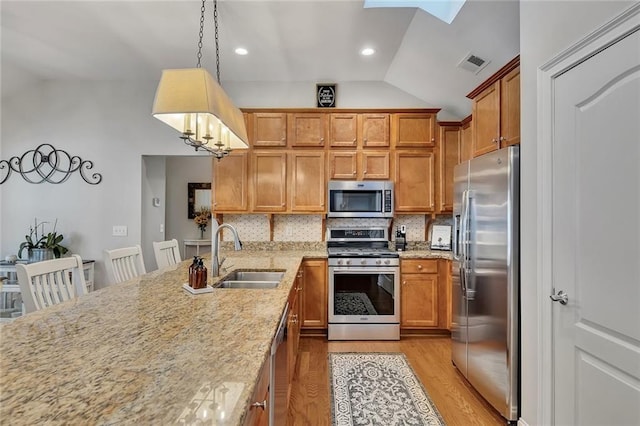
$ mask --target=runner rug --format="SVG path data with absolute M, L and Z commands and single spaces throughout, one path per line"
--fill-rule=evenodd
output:
M 339 426 L 364 425 L 372 426 L 445 425 L 442 418 L 402 353 L 329 353 L 329 368 L 331 384 L 332 425 Z

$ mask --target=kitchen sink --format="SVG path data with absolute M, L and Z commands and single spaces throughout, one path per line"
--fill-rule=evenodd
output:
M 263 270 L 258 271 L 254 270 L 250 271 L 240 270 L 236 270 L 227 275 L 223 279 L 224 282 L 225 280 L 232 281 L 249 281 L 253 282 L 262 281 L 274 281 L 279 282 L 283 278 L 285 271 Z
M 236 270 L 224 277 L 213 287 L 220 288 L 251 289 L 270 289 L 278 286 L 284 275 L 285 271 L 276 271 L 272 270 L 260 271 L 250 271 Z
M 224 280 L 215 285 L 216 288 L 222 288 L 245 289 L 269 289 L 277 287 L 280 281 L 240 281 Z

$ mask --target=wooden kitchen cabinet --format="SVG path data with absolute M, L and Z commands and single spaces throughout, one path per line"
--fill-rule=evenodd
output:
M 473 130 L 473 157 L 511 145 L 520 143 L 520 84 L 519 55 L 502 68 L 467 96 L 473 100 L 472 124 Z
M 287 144 L 287 114 L 276 112 L 256 112 L 251 114 L 252 118 L 251 123 L 253 130 L 253 140 L 250 145 L 253 147 L 285 147 Z
M 390 114 L 384 113 L 367 113 L 365 114 L 361 114 L 362 140 L 362 148 L 381 148 L 390 146 Z
M 304 273 L 300 270 L 289 295 L 289 313 L 287 321 L 287 336 L 286 340 L 287 348 L 288 368 L 287 366 L 288 381 L 289 385 L 287 395 L 288 393 L 287 401 L 289 401 L 292 381 L 295 374 L 297 360 L 300 332 L 300 299 L 299 295 L 302 288 L 302 280 L 301 275 Z
M 330 114 L 329 137 L 329 146 L 334 147 L 339 147 L 354 148 L 358 147 L 367 148 L 382 148 L 389 147 L 389 129 L 390 115 L 387 113 L 333 113 Z
M 326 259 L 305 259 L 302 265 L 302 278 L 301 302 L 300 300 L 302 313 L 301 322 L 301 327 L 305 329 L 326 329 L 328 325 L 328 298 L 327 263 Z
M 389 179 L 390 173 L 390 160 L 389 151 L 359 150 L 361 151 L 334 151 L 330 152 L 329 168 L 329 179 L 353 179 L 357 180 L 376 179 L 384 180 Z
M 437 328 L 439 323 L 438 312 L 439 301 L 438 294 L 438 259 L 401 259 L 401 328 Z
M 286 210 L 286 162 L 287 156 L 286 152 L 261 151 L 257 152 L 255 150 L 252 155 L 252 165 L 251 169 L 252 177 L 252 211 L 269 212 L 281 212 Z
M 345 147 L 356 148 L 358 145 L 359 136 L 358 131 L 358 113 L 332 113 L 329 118 L 330 122 L 329 129 L 329 145 L 332 147 Z
M 473 157 L 472 152 L 473 148 L 472 143 L 473 143 L 472 124 L 472 117 L 471 115 L 462 120 L 460 134 L 461 132 L 460 143 L 460 157 L 459 162 L 469 161 Z
M 327 119 L 327 114 L 323 113 L 290 113 L 287 118 L 288 122 L 288 141 L 290 147 L 313 147 L 317 148 L 325 146 L 327 127 L 326 123 Z
M 325 204 L 326 191 L 325 164 L 325 155 L 324 151 L 308 151 L 297 151 L 289 153 L 290 196 L 289 211 L 294 212 L 306 213 L 317 212 L 321 213 L 326 211 Z
M 460 160 L 461 150 L 460 122 L 439 122 L 438 155 L 438 212 L 453 212 L 453 170 Z
M 426 259 L 401 259 L 401 329 L 408 331 L 432 331 L 441 332 L 445 330 L 451 330 L 452 309 L 451 304 L 451 273 L 452 261 L 445 259 Z
M 434 155 L 432 151 L 423 150 L 407 151 L 402 150 L 395 153 L 395 177 L 395 212 L 433 212 L 435 207 L 434 184 L 434 168 L 435 164 Z
M 267 426 L 269 422 L 270 409 L 269 405 L 270 389 L 270 370 L 271 368 L 270 357 L 267 356 L 266 360 L 263 365 L 258 383 L 249 401 L 249 405 L 247 408 L 247 413 L 243 422 L 244 426 Z M 262 405 L 252 405 L 255 403 L 260 404 L 264 404 L 264 409 Z
M 436 143 L 436 113 L 397 113 L 392 115 L 392 124 L 391 128 L 392 140 L 396 148 L 428 148 L 435 147 Z
M 212 160 L 213 176 L 213 212 L 245 212 L 248 208 L 248 159 L 249 155 L 248 150 L 235 150 L 222 160 Z

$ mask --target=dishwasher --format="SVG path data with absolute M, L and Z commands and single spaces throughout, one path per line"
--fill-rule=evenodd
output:
M 269 425 L 273 426 L 286 424 L 287 412 L 288 372 L 287 364 L 288 360 L 287 345 L 287 319 L 289 312 L 289 306 L 287 302 L 271 347 L 270 395 L 269 398 Z

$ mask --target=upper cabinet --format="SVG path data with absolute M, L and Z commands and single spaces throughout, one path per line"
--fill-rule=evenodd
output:
M 473 132 L 473 138 L 472 149 L 474 157 L 511 145 L 520 143 L 520 88 L 519 55 L 467 96 L 473 100 L 472 124 Z
M 460 122 L 441 122 L 438 126 L 439 131 L 438 146 L 438 208 L 438 212 L 453 212 L 453 169 L 460 162 L 461 146 Z
M 366 114 L 361 114 L 362 142 L 362 146 L 365 148 L 380 148 L 389 147 L 390 143 L 389 142 L 390 115 L 386 113 L 368 113 Z
M 391 131 L 392 139 L 396 148 L 422 148 L 435 147 L 436 141 L 436 112 L 432 113 L 400 113 L 392 114 L 392 120 Z
M 237 211 L 242 212 L 246 211 L 248 207 L 248 160 L 249 156 L 247 150 L 234 150 L 226 157 L 219 161 L 213 159 L 213 208 L 214 212 L 222 211 L 229 212 Z
M 364 148 L 384 148 L 389 147 L 389 129 L 390 115 L 387 113 L 330 113 L 329 138 L 329 144 L 331 147 Z
M 287 154 L 283 152 L 273 151 L 252 152 L 252 205 L 253 211 L 260 212 L 284 212 L 286 208 L 286 162 Z
M 305 150 L 301 152 L 293 152 L 289 154 L 289 176 L 290 196 L 289 211 L 299 213 L 321 213 L 325 211 L 326 178 L 325 177 L 325 153 L 322 151 L 309 151 Z
M 324 113 L 319 112 L 317 113 L 292 113 L 288 114 L 288 141 L 290 147 L 312 147 L 317 148 L 325 146 L 325 142 L 327 130 L 326 120 L 328 116 Z
M 395 194 L 395 211 L 401 213 L 415 213 L 434 212 L 435 203 L 434 190 L 434 152 L 426 150 L 404 151 L 397 151 L 395 155 L 395 185 L 394 190 Z
M 251 123 L 253 130 L 252 134 L 253 138 L 251 145 L 253 147 L 285 147 L 287 144 L 287 114 L 275 112 L 257 112 L 252 114 L 252 118 Z
M 472 155 L 473 144 L 472 123 L 472 117 L 471 115 L 462 120 L 460 128 L 460 157 L 459 162 L 469 161 L 473 156 Z

